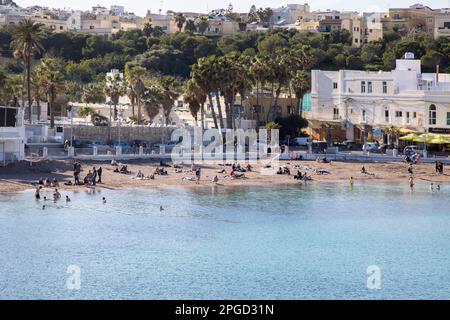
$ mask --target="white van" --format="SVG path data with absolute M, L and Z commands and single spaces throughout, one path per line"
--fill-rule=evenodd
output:
M 312 143 L 311 139 L 308 137 L 298 137 L 293 139 L 294 144 L 298 146 L 308 146 L 308 144 Z

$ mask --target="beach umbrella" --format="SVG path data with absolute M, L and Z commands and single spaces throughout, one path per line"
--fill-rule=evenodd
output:
M 431 133 L 424 133 L 412 140 L 412 141 L 422 143 L 429 143 L 431 141 L 435 138 L 436 138 L 436 135 Z
M 429 142 L 430 144 L 434 144 L 441 145 L 450 144 L 450 138 L 440 135 L 438 136 L 437 136 L 430 141 Z
M 404 136 L 399 138 L 399 140 L 406 141 L 414 141 L 418 136 L 418 135 L 414 133 L 410 133 Z

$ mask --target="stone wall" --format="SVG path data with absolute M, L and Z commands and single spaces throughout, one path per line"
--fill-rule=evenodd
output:
M 150 143 L 158 143 L 162 140 L 166 141 L 170 139 L 171 134 L 175 128 L 171 127 L 166 127 L 162 128 L 158 127 L 138 127 L 122 126 L 120 129 L 120 140 L 129 143 L 135 140 L 144 140 Z M 73 127 L 73 133 L 74 139 L 81 140 L 92 140 L 105 142 L 109 141 L 109 129 L 106 125 L 105 127 L 98 126 L 77 125 Z M 119 127 L 115 126 L 111 128 L 111 140 L 116 141 L 119 139 Z M 65 140 L 70 140 L 71 130 L 70 126 L 64 126 L 64 132 Z

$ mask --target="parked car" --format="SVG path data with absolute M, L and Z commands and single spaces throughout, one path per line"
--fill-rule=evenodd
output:
M 345 149 L 350 150 L 357 150 L 362 148 L 362 147 L 361 143 L 356 142 L 352 140 L 346 140 L 342 142 L 344 143 L 343 144 L 345 148 Z
M 369 143 L 365 143 L 362 148 L 362 151 L 369 152 L 377 152 L 379 147 L 379 144 L 374 142 L 367 142 Z
M 293 139 L 295 145 L 300 146 L 307 146 L 313 141 L 308 137 L 298 137 Z
M 107 148 L 107 144 L 101 141 L 95 140 L 87 140 L 89 141 L 84 141 L 80 143 L 80 146 L 83 148 L 93 148 L 94 146 L 98 148 L 103 148 L 103 147 Z

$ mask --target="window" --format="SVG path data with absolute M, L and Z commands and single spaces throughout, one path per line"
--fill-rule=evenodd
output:
M 436 125 L 437 120 L 436 117 L 436 107 L 435 105 L 431 105 L 429 108 L 429 125 Z
M 406 123 L 408 123 L 409 125 L 410 121 L 410 112 L 406 112 Z
M 400 19 L 400 15 L 398 14 L 394 14 L 394 17 L 393 18 L 397 20 Z
M 339 109 L 337 108 L 333 108 L 333 120 L 338 120 L 339 118 Z
M 365 93 L 366 91 L 366 85 L 365 81 L 361 81 L 361 93 Z
M 293 112 L 293 108 L 291 106 L 287 106 L 287 112 L 288 114 L 292 114 Z
M 400 118 L 403 116 L 402 113 L 402 111 L 396 111 L 395 113 L 395 117 Z
M 385 110 L 385 122 L 389 122 L 389 110 Z
M 366 111 L 364 110 L 362 110 L 362 121 L 364 121 L 365 123 L 366 119 Z
M 333 82 L 333 89 L 337 89 L 338 87 L 338 83 L 337 82 Z
M 447 126 L 450 126 L 450 112 L 447 112 Z
M 417 117 L 417 112 L 413 112 L 413 118 L 416 119 Z
M 383 80 L 382 85 L 383 94 L 387 94 L 387 83 L 388 82 L 384 81 Z
M 355 43 L 358 43 L 358 38 L 353 39 L 355 40 Z
M 367 90 L 368 88 L 368 93 L 372 93 L 372 82 L 369 81 L 368 83 L 368 87 Z

